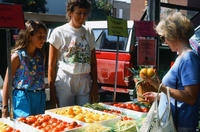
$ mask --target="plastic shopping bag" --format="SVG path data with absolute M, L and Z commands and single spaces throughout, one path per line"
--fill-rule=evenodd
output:
M 170 101 L 169 88 L 167 88 L 167 93 L 168 105 L 166 106 L 165 111 L 161 117 L 159 117 L 158 106 L 158 96 L 157 96 L 155 101 L 153 103 L 150 109 L 144 122 L 143 123 L 142 127 L 140 128 L 140 132 L 176 132 L 175 126 L 173 120 L 172 114 L 171 112 Z M 167 117 L 165 121 L 163 121 L 164 116 L 165 117 Z M 159 87 L 158 92 L 159 94 L 160 88 L 160 87 Z

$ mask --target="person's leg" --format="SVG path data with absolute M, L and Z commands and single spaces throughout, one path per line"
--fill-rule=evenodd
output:
M 91 79 L 89 74 L 85 75 L 81 75 L 76 77 L 76 81 L 77 79 L 76 83 L 74 82 L 75 85 L 74 86 L 76 89 L 76 97 L 75 101 L 77 105 L 83 105 L 90 102 L 89 99 L 89 94 L 91 86 Z
M 89 99 L 89 94 L 85 95 L 77 95 L 76 98 L 76 104 L 82 106 L 90 102 Z
M 56 93 L 59 104 L 59 107 L 62 107 L 74 105 L 74 96 L 71 91 L 71 77 L 62 71 L 60 69 L 57 74 L 56 83 L 55 81 Z

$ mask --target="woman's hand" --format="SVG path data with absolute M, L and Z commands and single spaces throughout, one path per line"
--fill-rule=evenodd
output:
M 145 74 L 142 75 L 146 78 L 143 78 L 144 81 L 148 82 L 157 90 L 159 87 L 161 82 L 159 78 L 157 73 L 156 72 L 155 70 L 155 76 L 153 78 L 148 76 Z
M 145 101 L 146 101 L 150 103 L 152 103 L 155 99 L 157 95 L 157 93 L 155 92 L 147 92 L 142 95 L 145 97 Z

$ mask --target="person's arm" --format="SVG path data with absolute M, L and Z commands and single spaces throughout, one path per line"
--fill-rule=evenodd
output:
M 7 69 L 5 77 L 3 86 L 2 105 L 2 117 L 4 118 L 8 117 L 8 106 L 9 92 L 8 81 L 9 83 L 8 73 L 8 69 Z M 18 54 L 13 54 L 11 58 L 11 64 L 12 78 L 13 78 L 15 74 L 17 69 L 19 68 L 20 62 Z
M 48 69 L 48 83 L 50 90 L 50 101 L 55 108 L 57 104 L 58 107 L 58 101 L 56 95 L 55 87 L 54 85 L 56 73 L 56 63 L 57 59 L 58 51 L 52 44 L 50 44 L 49 51 L 49 60 L 48 64 L 49 62 Z
M 90 99 L 91 103 L 97 102 L 99 98 L 98 96 L 98 92 L 97 77 L 97 67 L 96 52 L 94 48 L 91 53 L 91 71 L 92 85 L 90 93 Z
M 184 86 L 184 90 L 178 90 L 173 88 L 169 88 L 170 94 L 170 96 L 179 101 L 182 101 L 188 104 L 193 105 L 195 104 L 198 97 L 199 92 L 200 84 L 196 85 L 192 85 Z M 162 92 L 167 93 L 167 87 L 163 85 L 162 84 L 161 90 Z

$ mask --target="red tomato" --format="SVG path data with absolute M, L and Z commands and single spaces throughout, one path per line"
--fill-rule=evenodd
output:
M 25 122 L 26 120 L 26 118 L 24 117 L 20 117 L 16 119 L 18 120 L 17 121 Z
M 127 107 L 132 105 L 130 104 L 126 104 Z
M 33 123 L 37 120 L 35 116 L 28 116 L 27 118 L 26 116 L 26 121 L 28 124 L 32 124 Z
M 127 106 L 127 109 L 133 110 L 133 107 L 131 106 Z
M 44 115 L 44 119 L 47 121 L 51 119 L 51 116 L 49 115 Z
M 12 132 L 13 130 L 13 128 L 9 126 L 7 127 L 5 132 Z
M 142 112 L 148 112 L 150 110 L 148 108 L 144 107 L 145 108 L 141 108 Z
M 39 129 L 42 129 L 42 126 L 40 125 L 35 128 Z
M 44 128 L 49 124 L 46 122 L 44 122 L 40 125 Z
M 74 121 L 70 124 L 74 127 L 75 127 L 79 124 L 75 121 Z

